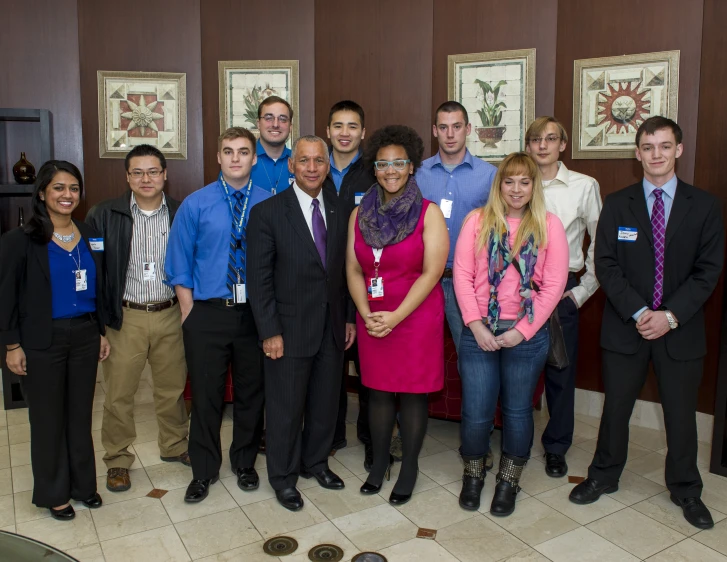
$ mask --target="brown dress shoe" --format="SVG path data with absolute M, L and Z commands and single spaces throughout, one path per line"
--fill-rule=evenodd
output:
M 109 491 L 114 492 L 120 492 L 129 490 L 131 485 L 129 474 L 129 470 L 125 468 L 110 468 L 107 473 L 107 481 L 106 486 Z
M 165 462 L 179 462 L 187 466 L 191 466 L 191 461 L 189 455 L 187 451 L 186 451 L 177 456 L 169 456 L 171 457 L 160 456 L 160 459 Z

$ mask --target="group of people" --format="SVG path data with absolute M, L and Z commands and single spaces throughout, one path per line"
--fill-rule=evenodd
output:
M 427 395 L 444 387 L 444 318 L 455 342 L 462 385 L 461 455 L 464 467 L 459 503 L 463 509 L 478 510 L 486 472 L 493 465 L 490 441 L 498 399 L 502 409 L 503 437 L 492 515 L 511 515 L 533 442 L 533 395 L 542 372 L 550 418 L 542 436 L 547 475 L 561 478 L 569 472 L 565 457 L 573 438 L 579 309 L 601 285 L 607 298 L 601 335 L 605 404 L 596 452 L 586 480 L 572 490 L 570 500 L 583 505 L 617 489 L 627 456 L 629 418 L 651 361 L 657 376 L 667 430 L 666 482 L 673 499 L 693 526 L 711 528 L 712 517 L 700 499 L 702 485 L 697 466 L 696 402 L 705 348 L 703 305 L 715 287 L 722 268 L 724 232 L 719 202 L 712 196 L 677 179 L 674 166 L 683 149 L 680 126 L 661 116 L 644 121 L 636 134 L 636 156 L 644 168 L 644 181 L 610 195 L 603 205 L 596 179 L 567 169 L 560 159 L 569 139 L 563 125 L 553 117 L 538 117 L 526 131 L 526 151 L 510 154 L 497 168 L 473 156 L 465 146 L 472 127 L 465 107 L 449 100 L 435 112 L 436 155 L 424 160 L 424 142 L 414 130 L 401 124 L 382 127 L 365 140 L 364 110 L 350 99 L 332 106 L 326 131 L 332 147 L 317 136 L 302 136 L 286 149 L 294 114 L 288 102 L 273 95 L 258 107 L 259 141 L 246 128 L 230 127 L 218 139 L 219 176 L 180 203 L 163 193 L 167 172 L 163 153 L 148 144 L 134 147 L 125 160 L 129 192 L 91 208 L 84 223 L 70 217 L 82 197 L 82 177 L 73 164 L 51 160 L 40 169 L 33 196 L 33 217 L 25 227 L 7 233 L 0 244 L 0 343 L 7 346 L 7 366 L 21 378 L 29 409 L 35 502 L 58 519 L 74 518 L 70 498 L 99 508 L 90 426 L 97 361 L 102 361 L 106 388 L 102 432 L 109 491 L 129 490 L 134 440 L 134 398 L 145 363 L 151 365 L 161 460 L 192 466 L 185 502 L 202 502 L 217 479 L 223 458 L 220 438 L 225 382 L 229 367 L 234 387 L 233 436 L 229 458 L 243 492 L 259 488 L 255 460 L 265 430 L 268 478 L 280 505 L 295 512 L 305 505 L 296 485 L 298 477 L 315 478 L 322 487 L 341 490 L 346 483 L 328 467 L 330 451 L 346 446 L 344 360 L 353 360 L 360 375 L 358 435 L 365 447 L 363 494 L 378 494 L 394 463 L 389 447 L 397 422 L 402 442 L 402 465 L 388 501 L 398 506 L 411 499 L 428 418 Z M 552 315 L 557 315 L 568 360 L 566 367 L 548 362 Z M 189 372 L 193 405 L 189 433 L 182 392 Z

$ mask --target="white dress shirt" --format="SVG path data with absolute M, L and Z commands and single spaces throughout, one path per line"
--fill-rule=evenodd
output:
M 304 191 L 294 182 L 292 186 L 299 203 L 312 237 L 315 240 L 313 233 L 312 213 L 314 208 L 312 203 L 314 199 Z M 322 188 L 316 198 L 319 202 L 320 211 L 327 229 L 327 222 Z
M 579 285 L 571 290 L 579 306 L 583 305 L 588 298 L 594 294 L 599 285 L 595 275 L 594 258 L 596 229 L 602 206 L 599 185 L 594 178 L 568 169 L 562 162 L 558 162 L 559 168 L 556 177 L 552 180 L 543 182 L 547 210 L 559 217 L 565 229 L 569 248 L 569 272 L 578 272 L 586 265 L 586 271 L 581 278 Z M 590 244 L 585 257 L 582 249 L 586 230 L 590 237 Z

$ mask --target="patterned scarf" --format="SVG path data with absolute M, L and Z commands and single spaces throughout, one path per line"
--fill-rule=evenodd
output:
M 371 186 L 362 198 L 359 208 L 358 217 L 358 224 L 366 244 L 374 248 L 382 248 L 387 245 L 395 244 L 401 241 L 411 234 L 415 229 L 421 214 L 423 197 L 412 174 L 403 192 L 387 203 L 383 202 L 383 189 L 378 183 Z
M 518 320 L 527 314 L 529 323 L 533 323 L 532 278 L 537 258 L 538 250 L 534 243 L 534 239 L 532 235 L 524 242 L 517 256 L 512 256 L 509 239 L 509 232 L 501 233 L 492 232 L 487 248 L 489 257 L 488 272 L 488 279 L 490 287 L 487 322 L 493 334 L 497 329 L 501 311 L 497 294 L 498 288 L 510 264 L 515 260 L 515 264 L 520 274 L 520 292 L 521 300 L 517 318 Z

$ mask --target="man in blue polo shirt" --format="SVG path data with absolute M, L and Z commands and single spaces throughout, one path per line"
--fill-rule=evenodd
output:
M 464 220 L 469 212 L 486 204 L 497 169 L 492 165 L 472 156 L 465 144 L 472 128 L 466 110 L 459 102 L 447 101 L 440 105 L 435 114 L 433 134 L 437 139 L 439 147 L 438 153 L 423 162 L 416 174 L 416 180 L 424 197 L 438 204 L 444 215 L 449 232 L 450 250 L 441 282 L 445 298 L 445 313 L 457 352 L 464 325 L 453 287 L 452 270 L 455 246 Z M 484 468 L 491 469 L 494 461 L 489 451 L 483 467 L 480 461 L 466 462 L 460 504 L 467 509 L 476 509 L 484 482 Z
M 252 176 L 253 184 L 264 189 L 274 195 L 286 189 L 293 183 L 294 175 L 288 170 L 288 162 L 291 152 L 286 146 L 291 131 L 293 116 L 293 109 L 287 101 L 277 96 L 269 96 L 258 106 L 258 119 L 257 123 L 260 136 L 257 146 L 257 161 L 252 170 Z
M 207 497 L 210 485 L 217 481 L 222 460 L 220 434 L 225 380 L 231 363 L 234 392 L 233 439 L 229 454 L 232 470 L 236 473 L 239 487 L 245 492 L 259 488 L 259 478 L 254 467 L 261 435 L 264 392 L 261 349 L 258 344 L 258 334 L 246 292 L 246 229 L 251 207 L 272 196 L 251 180 L 251 168 L 256 160 L 254 135 L 245 128 L 233 127 L 224 132 L 218 139 L 218 161 L 222 169 L 216 181 L 189 195 L 179 208 L 170 232 L 165 265 L 167 283 L 174 287 L 180 306 L 186 360 L 192 386 L 192 415 L 188 447 L 194 476 L 185 494 L 185 502 L 200 502 Z

